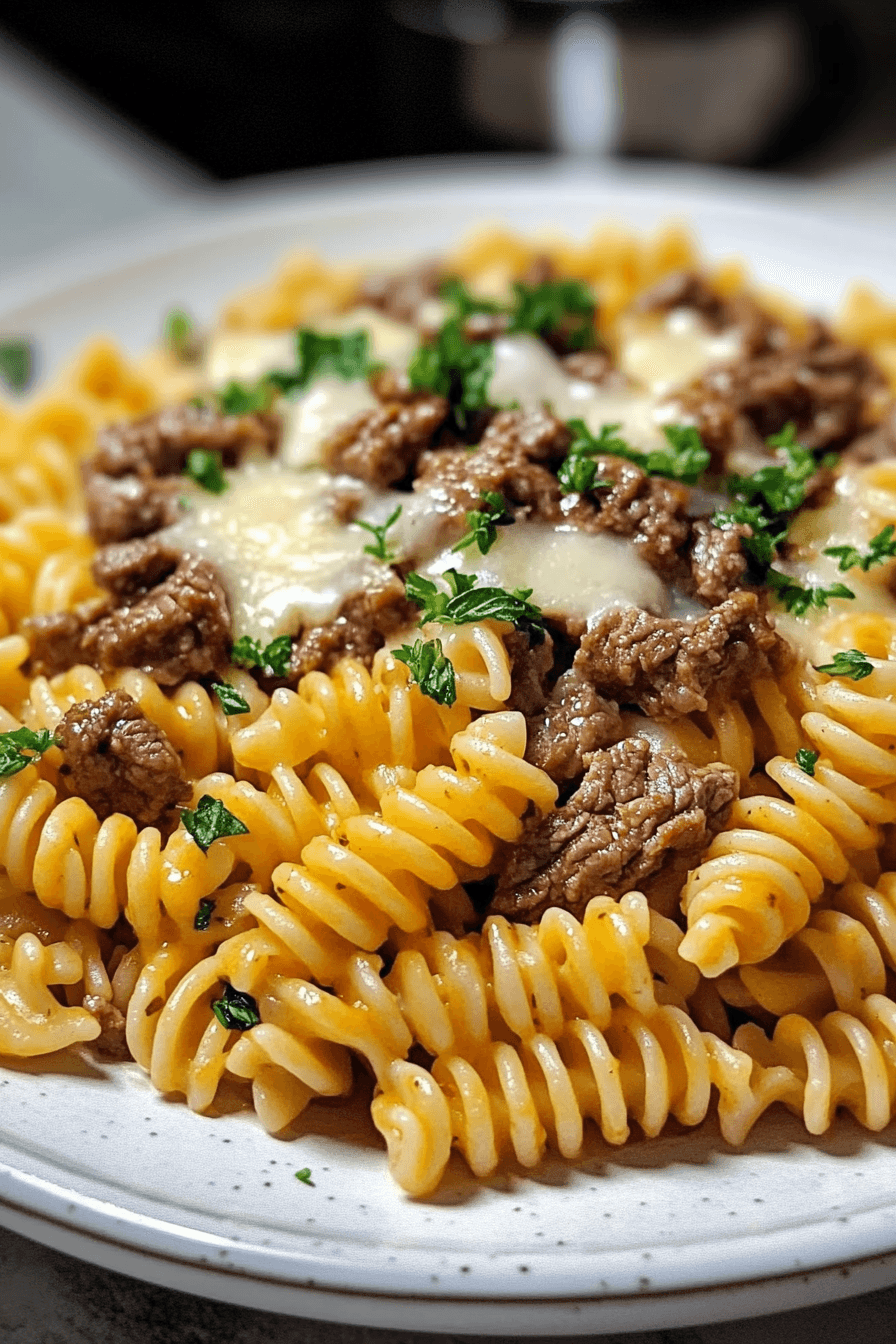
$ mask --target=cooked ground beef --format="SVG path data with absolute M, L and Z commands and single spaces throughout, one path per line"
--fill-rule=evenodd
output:
M 329 671 L 343 657 L 355 658 L 370 666 L 375 653 L 396 633 L 415 624 L 419 617 L 419 608 L 406 599 L 404 584 L 394 575 L 390 581 L 379 588 L 362 590 L 345 600 L 336 619 L 324 625 L 306 628 L 294 645 L 290 668 L 290 682 L 312 670 Z
M 401 272 L 368 276 L 364 281 L 359 292 L 359 302 L 375 308 L 394 320 L 400 322 L 414 324 L 418 323 L 421 307 L 428 301 L 438 296 L 439 285 L 444 273 L 441 263 L 437 261 L 428 261 Z
M 542 769 L 558 784 L 579 778 L 585 772 L 585 757 L 617 740 L 622 734 L 622 722 L 617 704 L 601 696 L 591 683 L 582 679 L 577 671 L 569 670 L 560 676 L 547 703 L 536 710 L 527 709 L 527 739 L 526 760 Z
M 96 453 L 84 467 L 86 503 L 91 536 L 101 544 L 143 536 L 175 520 L 177 495 L 182 486 L 181 475 L 190 450 L 198 448 L 220 452 L 224 465 L 235 466 L 250 450 L 271 454 L 277 449 L 281 428 L 278 416 L 267 414 L 227 416 L 208 408 L 187 404 L 163 409 L 137 421 L 118 424 L 99 431 Z
M 692 593 L 701 601 L 711 606 L 720 605 L 740 584 L 747 569 L 747 561 L 741 545 L 741 538 L 752 536 L 752 529 L 746 525 L 732 525 L 721 529 L 706 519 L 697 519 L 692 523 L 689 556 Z
M 779 348 L 787 342 L 787 330 L 774 318 L 762 310 L 754 299 L 744 293 L 725 298 L 714 291 L 703 275 L 694 272 L 682 271 L 668 275 L 640 297 L 633 306 L 633 312 L 650 313 L 666 313 L 682 308 L 696 311 L 711 330 L 719 332 L 733 328 L 740 329 L 743 354 L 751 356 Z
M 845 446 L 867 423 L 870 409 L 883 390 L 883 377 L 866 354 L 837 340 L 821 322 L 814 322 L 806 339 L 775 350 L 749 354 L 734 364 L 712 368 L 680 396 L 685 411 L 694 416 L 707 447 L 721 458 L 742 438 L 744 425 L 762 440 L 781 430 L 788 421 L 796 424 L 800 444 L 813 449 Z
M 705 710 L 710 688 L 724 697 L 735 694 L 763 669 L 783 670 L 788 660 L 788 647 L 774 629 L 755 592 L 739 590 L 696 621 L 660 618 L 636 608 L 607 610 L 584 636 L 573 663 L 573 669 L 605 696 L 623 703 L 634 703 L 655 717 L 674 716 Z
M 337 430 L 322 447 L 322 458 L 331 471 L 346 473 L 382 489 L 400 483 L 413 469 L 419 456 L 431 443 L 434 435 L 446 419 L 449 409 L 447 401 L 440 396 L 424 394 L 405 401 L 394 401 L 361 413 Z
M 554 647 L 552 638 L 548 635 L 534 644 L 528 632 L 512 629 L 504 638 L 504 645 L 510 659 L 511 671 L 511 692 L 506 704 L 506 708 L 518 710 L 526 716 L 536 714 L 545 706 L 548 696 L 547 687 L 554 668 Z
M 85 603 L 73 611 L 33 617 L 25 624 L 32 641 L 31 667 L 37 673 L 51 675 L 77 663 L 87 663 L 103 671 L 132 666 L 148 671 L 160 685 L 174 685 L 185 679 L 217 673 L 228 666 L 231 635 L 230 616 L 225 592 L 213 566 L 206 560 L 189 557 L 155 539 L 149 538 L 105 547 L 92 566 L 95 578 L 110 594 L 108 599 Z
M 548 907 L 560 906 L 580 917 L 589 900 L 598 895 L 620 896 L 660 869 L 669 856 L 686 854 L 695 864 L 713 836 L 724 824 L 730 804 L 737 795 L 737 775 L 721 763 L 698 768 L 677 752 L 633 736 L 589 757 L 587 774 L 569 801 L 546 816 L 527 819 L 522 839 L 507 852 L 489 912 L 523 922 L 536 922 Z
M 677 481 L 657 476 L 649 476 L 636 465 L 618 457 L 599 456 L 594 459 L 597 465 L 597 478 L 612 481 L 612 487 L 600 489 L 598 496 L 600 508 L 587 530 L 611 533 L 631 539 L 643 559 L 664 578 L 671 579 L 687 572 L 681 553 L 689 537 L 691 522 L 687 515 L 690 490 Z
M 843 455 L 843 462 L 859 465 L 866 465 L 896 457 L 896 406 L 895 404 L 877 427 L 855 439 Z
M 602 351 L 594 350 L 576 352 L 565 356 L 562 361 L 565 370 L 569 376 L 601 386 L 625 387 L 629 380 L 614 365 L 611 355 Z
M 55 733 L 65 756 L 62 770 L 73 792 L 85 800 L 102 820 L 118 812 L 130 817 L 141 826 L 153 825 L 171 808 L 187 802 L 191 795 L 190 786 L 183 773 L 180 758 L 164 732 L 146 717 L 131 696 L 117 689 L 94 701 L 78 702 L 64 715 Z

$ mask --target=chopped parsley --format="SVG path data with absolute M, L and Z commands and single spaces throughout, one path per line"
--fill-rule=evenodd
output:
M 597 464 L 590 457 L 570 452 L 559 468 L 557 473 L 563 494 L 583 494 L 601 487 L 611 486 L 613 482 L 609 479 L 597 477 Z
M 802 616 L 811 608 L 824 610 L 832 598 L 854 599 L 855 593 L 840 582 L 828 587 L 805 587 L 781 572 L 770 567 L 765 577 L 765 582 L 773 591 L 786 610 L 798 616 Z
M 832 663 L 824 665 L 816 665 L 816 670 L 832 676 L 841 676 L 856 682 L 872 674 L 874 670 L 873 665 L 866 654 L 854 648 L 849 650 L 835 652 Z
M 788 534 L 786 524 L 779 524 L 766 516 L 761 505 L 751 505 L 741 500 L 735 500 L 731 509 L 718 511 L 710 518 L 713 525 L 721 528 L 734 525 L 748 525 L 753 533 L 750 537 L 741 537 L 741 548 L 763 569 L 769 566 L 775 558 L 778 546 Z
M 55 735 L 48 730 L 34 731 L 26 727 L 23 727 L 0 734 L 0 778 L 10 777 L 24 769 L 56 743 Z
M 454 308 L 454 315 L 462 320 L 474 314 L 499 314 L 505 311 L 501 304 L 494 301 L 475 296 L 460 277 L 449 277 L 439 284 L 439 296 Z
M 222 413 L 228 415 L 245 415 L 263 412 L 269 410 L 274 394 L 274 388 L 266 375 L 255 383 L 247 384 L 232 380 L 221 390 L 216 395 L 219 408 Z
M 20 392 L 26 389 L 32 377 L 34 347 L 29 340 L 22 338 L 0 340 L 0 378 L 12 391 Z
M 294 369 L 274 371 L 265 376 L 269 384 L 286 395 L 304 388 L 316 378 L 329 373 L 347 381 L 365 378 L 372 370 L 369 354 L 369 334 L 363 329 L 347 333 L 322 333 L 303 327 L 295 332 L 296 361 Z
M 245 1031 L 259 1024 L 261 1020 L 257 1002 L 251 995 L 234 989 L 228 982 L 223 982 L 222 998 L 212 1002 L 211 1007 L 215 1016 L 222 1026 L 230 1030 Z
M 295 1179 L 307 1185 L 313 1185 L 311 1178 L 312 1174 L 311 1169 L 306 1167 L 295 1172 Z
M 466 516 L 467 531 L 451 550 L 459 551 L 475 544 L 484 556 L 497 541 L 497 527 L 512 524 L 514 519 L 502 494 L 496 491 L 484 491 L 480 498 L 481 508 L 468 512 Z
M 251 668 L 260 668 L 268 675 L 282 677 L 287 675 L 292 651 L 292 638 L 288 635 L 281 635 L 262 648 L 259 640 L 243 635 L 232 645 L 231 662 Z
M 417 573 L 410 573 L 405 580 L 408 599 L 422 608 L 419 625 L 435 620 L 448 624 L 465 624 L 490 619 L 509 621 L 538 640 L 544 637 L 543 617 L 540 609 L 529 601 L 532 589 L 519 589 L 509 592 L 499 587 L 488 586 L 477 589 L 478 575 L 465 576 L 454 569 L 448 569 L 442 576 L 449 586 L 450 594 L 442 592 L 433 581 Z
M 769 437 L 766 441 L 769 447 L 778 449 L 784 456 L 784 461 L 761 468 L 750 476 L 731 475 L 726 482 L 727 491 L 732 497 L 750 504 L 759 503 L 772 514 L 793 513 L 805 500 L 807 482 L 819 466 L 811 451 L 798 444 L 795 439 L 795 425 L 790 421 L 780 433 Z
M 424 694 L 438 703 L 449 706 L 454 705 L 456 698 L 455 670 L 450 660 L 444 653 L 441 640 L 437 639 L 426 641 L 418 638 L 413 645 L 403 645 L 398 649 L 393 650 L 394 658 L 408 666 L 413 680 Z
M 669 477 L 691 485 L 696 484 L 709 465 L 710 456 L 697 429 L 693 426 L 667 425 L 662 427 L 669 446 L 644 452 L 635 449 L 617 435 L 620 424 L 605 424 L 595 437 L 582 419 L 572 419 L 566 423 L 573 435 L 568 457 L 591 457 L 601 454 L 621 457 L 634 463 L 648 474 Z
M 532 287 L 516 281 L 513 286 L 515 298 L 508 327 L 508 333 L 531 332 L 542 337 L 554 334 L 562 335 L 564 345 L 570 350 L 581 350 L 595 347 L 594 321 L 596 308 L 595 298 L 587 284 L 575 279 L 551 280 Z
M 227 490 L 227 482 L 223 473 L 221 453 L 215 450 L 195 448 L 188 453 L 183 473 L 207 491 L 214 494 L 220 494 Z
M 195 931 L 205 931 L 209 928 L 212 915 L 214 911 L 216 903 L 212 898 L 202 898 L 199 902 L 193 925 Z
M 191 362 L 196 359 L 198 347 L 194 323 L 187 313 L 180 309 L 172 309 L 166 316 L 163 327 L 163 343 L 170 353 L 181 362 Z
M 799 748 L 796 753 L 795 760 L 800 769 L 810 776 L 814 777 L 815 773 L 815 766 L 819 758 L 819 752 L 804 748 Z
M 870 540 L 868 551 L 863 554 L 856 548 L 848 545 L 829 547 L 824 550 L 823 555 L 839 559 L 838 568 L 842 573 L 854 568 L 858 568 L 867 573 L 873 566 L 885 563 L 889 559 L 896 556 L 896 540 L 894 536 L 896 529 L 893 524 L 889 524 Z
M 185 809 L 180 814 L 184 826 L 199 847 L 206 852 L 215 841 L 223 837 L 240 835 L 250 833 L 248 827 L 228 810 L 220 800 L 204 794 L 200 799 L 195 810 Z
M 212 683 L 212 689 L 216 695 L 224 713 L 228 717 L 250 711 L 250 706 L 234 687 L 228 683 Z
M 448 398 L 460 427 L 466 427 L 468 415 L 487 406 L 489 383 L 494 370 L 494 350 L 490 341 L 468 341 L 465 336 L 461 317 L 451 317 L 443 324 L 432 343 L 421 345 L 412 357 L 407 370 L 411 387 L 429 389 Z
M 388 549 L 386 542 L 386 533 L 395 524 L 402 512 L 402 506 L 400 503 L 381 526 L 358 519 L 354 525 L 367 531 L 372 534 L 375 540 L 372 544 L 366 545 L 363 549 L 365 554 L 368 554 L 387 563 L 391 563 L 395 559 L 395 555 Z

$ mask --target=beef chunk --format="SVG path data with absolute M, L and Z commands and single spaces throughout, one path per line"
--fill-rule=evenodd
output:
M 362 284 L 359 296 L 361 302 L 377 309 L 395 321 L 414 324 L 418 322 L 421 308 L 430 300 L 438 296 L 439 283 L 443 275 L 442 264 L 437 261 L 427 261 L 397 273 L 375 275 L 367 277 Z
M 448 402 L 440 396 L 424 394 L 404 402 L 395 401 L 357 415 L 335 432 L 323 446 L 323 459 L 332 471 L 346 473 L 381 488 L 400 482 L 412 471 L 422 451 L 431 444 L 434 435 L 448 415 Z
M 506 703 L 508 708 L 518 710 L 526 716 L 536 714 L 546 705 L 548 696 L 547 687 L 554 665 L 554 648 L 552 638 L 547 634 L 540 642 L 534 643 L 527 632 L 513 629 L 504 636 L 504 644 L 510 659 L 511 667 L 511 693 Z
M 872 430 L 855 439 L 843 455 L 843 462 L 859 465 L 868 465 L 896 457 L 896 406 L 893 406 L 882 422 Z
M 164 409 L 136 421 L 113 425 L 99 432 L 96 455 L 85 465 L 84 474 L 87 511 L 91 535 L 100 544 L 144 536 L 173 521 L 177 514 L 176 499 L 181 483 L 179 478 L 191 449 L 200 448 L 219 452 L 225 465 L 235 466 L 247 452 L 254 450 L 271 454 L 277 449 L 281 425 L 277 416 L 264 414 L 225 416 L 211 409 L 188 404 Z
M 419 608 L 406 599 L 404 586 L 396 576 L 383 587 L 359 591 L 346 599 L 335 619 L 325 625 L 307 628 L 294 646 L 290 669 L 290 680 L 316 669 L 328 671 L 343 657 L 351 657 L 370 665 L 376 652 L 396 633 L 415 624 L 419 617 Z
M 663 477 L 647 475 L 640 467 L 621 458 L 601 455 L 594 459 L 597 465 L 597 478 L 612 481 L 611 487 L 600 491 L 600 509 L 593 521 L 585 524 L 592 531 L 608 532 L 631 539 L 644 560 L 662 576 L 670 580 L 683 572 L 683 563 L 680 552 L 689 538 L 690 522 L 687 513 L 690 490 L 680 483 Z
M 573 669 L 603 694 L 623 703 L 635 703 L 655 717 L 683 715 L 706 708 L 709 688 L 724 696 L 733 694 L 764 669 L 782 670 L 787 664 L 788 646 L 776 633 L 755 592 L 739 590 L 696 621 L 660 618 L 636 608 L 608 610 L 584 636 L 573 663 Z
M 523 922 L 536 922 L 548 907 L 560 906 L 580 917 L 589 900 L 598 895 L 620 896 L 660 870 L 668 858 L 685 856 L 695 865 L 714 834 L 723 827 L 729 806 L 737 794 L 737 774 L 722 763 L 697 768 L 680 753 L 633 736 L 589 757 L 587 775 L 568 802 L 545 816 L 528 818 L 522 839 L 507 853 L 489 912 Z
M 692 523 L 689 553 L 692 591 L 697 598 L 711 606 L 722 603 L 729 594 L 740 585 L 747 567 L 747 562 L 741 544 L 741 538 L 752 536 L 752 529 L 746 525 L 736 525 L 720 528 L 705 519 L 698 519 Z
M 681 398 L 685 410 L 694 416 L 707 446 L 721 457 L 736 445 L 743 423 L 763 440 L 781 430 L 787 422 L 795 422 L 800 443 L 812 449 L 843 446 L 861 430 L 869 416 L 869 407 L 881 393 L 884 379 L 866 353 L 838 341 L 822 323 L 814 323 L 806 340 L 777 349 L 747 355 L 736 363 L 708 370 Z
M 605 387 L 624 387 L 628 385 L 628 380 L 624 374 L 615 367 L 611 355 L 602 351 L 592 350 L 572 353 L 563 358 L 562 363 L 568 376 Z
M 527 710 L 527 739 L 526 760 L 542 769 L 558 784 L 578 778 L 584 773 L 586 756 L 618 739 L 622 732 L 622 723 L 617 704 L 606 699 L 573 669 L 560 676 L 549 699 L 540 711 Z
M 121 812 L 142 826 L 154 825 L 169 809 L 190 800 L 191 788 L 182 771 L 180 758 L 164 732 L 144 715 L 132 697 L 118 689 L 96 700 L 76 703 L 61 720 L 56 733 L 65 758 L 62 769 L 74 793 L 83 798 L 101 819 Z
M 667 313 L 682 307 L 696 312 L 711 330 L 719 332 L 733 328 L 739 328 L 744 355 L 753 355 L 777 349 L 787 342 L 787 331 L 778 321 L 762 310 L 752 297 L 745 294 L 723 297 L 713 290 L 705 278 L 696 272 L 681 271 L 666 276 L 652 288 L 640 296 L 633 306 L 633 311 L 643 313 Z
M 207 676 L 228 666 L 231 635 L 230 616 L 225 592 L 213 566 L 206 560 L 185 555 L 152 538 L 105 547 L 94 563 L 94 578 L 110 593 L 108 600 L 83 604 L 72 612 L 35 617 L 25 624 L 32 639 L 31 669 L 49 676 L 81 661 L 105 671 L 133 665 L 150 673 L 160 685 L 174 685 L 189 677 Z

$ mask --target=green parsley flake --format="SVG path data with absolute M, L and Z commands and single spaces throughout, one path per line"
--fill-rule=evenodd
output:
M 749 503 L 761 502 L 772 514 L 793 513 L 805 500 L 807 482 L 819 467 L 812 452 L 798 444 L 795 439 L 795 426 L 789 422 L 783 431 L 766 439 L 768 446 L 778 449 L 784 456 L 783 462 L 761 468 L 748 477 L 731 475 L 726 482 L 727 491 L 733 497 Z
M 249 834 L 249 828 L 225 807 L 223 802 L 208 795 L 202 795 L 195 810 L 184 809 L 180 814 L 184 826 L 199 847 L 206 852 L 215 841 L 223 837 Z
M 365 379 L 372 370 L 369 354 L 369 334 L 363 329 L 343 334 L 318 332 L 302 326 L 295 333 L 296 362 L 294 369 L 271 372 L 265 377 L 271 386 L 287 395 L 303 389 L 317 378 L 329 373 L 346 381 Z
M 591 457 L 602 454 L 621 457 L 634 463 L 648 474 L 669 477 L 692 485 L 696 484 L 710 464 L 710 454 L 703 444 L 700 434 L 694 426 L 668 425 L 661 427 L 670 447 L 642 452 L 633 448 L 616 434 L 620 424 L 605 424 L 595 437 L 582 419 L 572 419 L 566 423 L 573 435 L 568 457 Z
M 355 520 L 354 525 L 367 531 L 374 536 L 374 543 L 367 545 L 363 548 L 364 553 L 370 555 L 387 563 L 391 563 L 396 557 L 387 547 L 386 534 L 399 518 L 402 512 L 402 505 L 399 504 L 389 516 L 383 525 L 376 525 L 359 519 Z
M 166 316 L 163 328 L 163 343 L 175 358 L 183 362 L 192 362 L 197 358 L 198 346 L 194 323 L 187 313 L 180 309 L 173 309 Z
M 751 527 L 752 536 L 741 536 L 741 548 L 763 569 L 767 568 L 775 558 L 778 546 L 788 534 L 786 526 L 778 527 L 764 513 L 761 505 L 750 505 L 741 500 L 734 502 L 731 510 L 717 511 L 710 520 L 714 526 L 721 528 L 729 526 L 744 525 Z
M 467 531 L 451 550 L 456 552 L 475 544 L 484 556 L 497 541 L 497 527 L 513 524 L 514 519 L 502 494 L 496 491 L 484 491 L 480 498 L 482 508 L 468 512 L 466 516 Z
M 212 683 L 212 689 L 216 695 L 224 713 L 228 717 L 250 711 L 250 706 L 234 687 L 228 683 Z
M 426 641 L 418 638 L 412 646 L 404 645 L 392 652 L 396 659 L 408 666 L 413 680 L 424 694 L 438 703 L 449 706 L 454 705 L 456 698 L 455 670 L 450 660 L 444 653 L 441 639 Z
M 219 410 L 226 415 L 244 415 L 261 413 L 269 409 L 274 396 L 275 389 L 267 375 L 251 385 L 232 380 L 216 394 Z
M 280 677 L 287 676 L 292 650 L 292 639 L 288 634 L 276 638 L 263 648 L 258 640 L 244 635 L 234 643 L 231 653 L 231 662 L 251 668 L 255 667 L 263 669 L 265 674 Z
M 441 576 L 449 586 L 450 594 L 442 593 L 433 581 L 415 573 L 409 574 L 405 580 L 407 597 L 422 609 L 419 625 L 423 625 L 432 620 L 437 620 L 447 624 L 467 624 L 489 619 L 509 621 L 519 629 L 525 629 L 537 642 L 544 638 L 543 618 L 540 609 L 529 601 L 532 589 L 517 589 L 510 593 L 498 587 L 477 588 L 478 575 L 464 575 L 450 568 Z
M 849 650 L 835 652 L 832 663 L 824 665 L 816 665 L 816 670 L 832 676 L 844 677 L 856 682 L 872 674 L 874 667 L 866 654 L 854 648 Z
M 207 898 L 202 898 L 199 902 L 193 925 L 195 931 L 206 931 L 209 927 L 216 903 L 213 899 Z
M 815 773 L 815 766 L 819 758 L 819 752 L 804 748 L 799 748 L 796 753 L 795 760 L 800 769 L 810 776 L 814 777 Z
M 0 778 L 10 777 L 24 769 L 56 743 L 54 734 L 48 730 L 34 731 L 26 727 L 21 728 L 0 734 Z
M 439 284 L 439 296 L 454 308 L 454 315 L 462 320 L 474 314 L 498 314 L 505 311 L 499 303 L 474 295 L 460 277 L 448 277 Z
M 31 380 L 34 363 L 34 348 L 32 343 L 25 338 L 0 340 L 0 380 L 11 390 L 15 392 L 25 391 Z
M 561 336 L 567 350 L 580 350 L 594 347 L 596 343 L 594 327 L 596 304 L 593 293 L 585 283 L 572 279 L 547 281 L 539 285 L 529 286 L 519 282 L 514 283 L 515 300 L 510 316 L 508 333 L 530 332 L 543 337 L 554 335 Z
M 770 567 L 765 577 L 765 581 L 788 612 L 801 616 L 811 609 L 826 609 L 830 600 L 837 598 L 854 599 L 855 593 L 840 582 L 827 587 L 805 587 L 781 572 Z
M 207 491 L 214 494 L 220 494 L 227 490 L 227 481 L 223 473 L 221 452 L 196 447 L 188 453 L 183 473 Z
M 311 1168 L 305 1167 L 295 1172 L 295 1179 L 307 1185 L 313 1185 Z
M 882 564 L 896 555 L 896 540 L 894 536 L 896 529 L 893 524 L 889 524 L 870 540 L 868 551 L 863 554 L 856 548 L 848 545 L 829 547 L 824 550 L 823 555 L 839 559 L 838 568 L 842 573 L 856 567 L 867 573 L 873 566 Z
M 212 1002 L 211 1007 L 215 1016 L 222 1026 L 230 1030 L 245 1031 L 259 1024 L 261 1020 L 257 1002 L 251 995 L 234 989 L 229 983 L 224 982 L 222 998 Z
M 407 371 L 411 387 L 429 389 L 448 398 L 458 424 L 465 428 L 469 414 L 488 405 L 489 384 L 494 370 L 494 350 L 490 341 L 468 341 L 464 335 L 462 318 L 455 316 L 444 322 L 432 343 L 423 343 L 411 358 Z

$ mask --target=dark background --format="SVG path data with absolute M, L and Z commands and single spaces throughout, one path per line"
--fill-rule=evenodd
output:
M 0 28 L 142 130 L 215 178 L 230 179 L 324 164 L 403 156 L 553 148 L 553 138 L 544 101 L 544 66 L 551 33 L 564 16 L 589 6 L 528 0 L 194 0 L 184 4 L 98 0 L 24 5 L 0 0 Z M 625 109 L 617 147 L 621 153 L 699 158 L 764 167 L 791 168 L 860 155 L 896 143 L 896 3 L 892 0 L 780 0 L 776 3 L 610 0 L 590 9 L 603 15 L 619 35 Z M 638 52 L 701 48 L 714 33 L 774 13 L 788 27 L 795 48 L 779 107 L 762 119 L 750 105 L 742 109 L 749 131 L 738 149 L 694 149 L 687 136 L 670 136 L 666 102 L 700 94 L 701 89 L 659 87 L 655 76 L 639 75 Z M 710 56 L 690 86 L 727 77 L 716 58 Z M 734 70 L 724 102 L 736 105 L 743 81 Z

